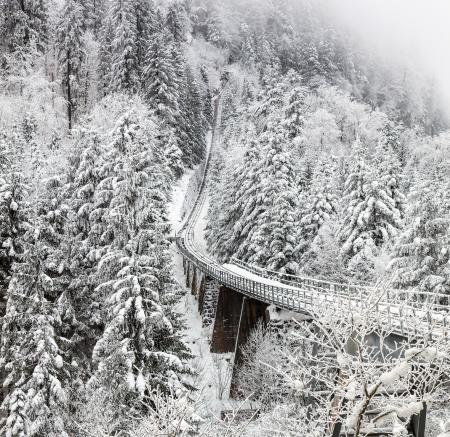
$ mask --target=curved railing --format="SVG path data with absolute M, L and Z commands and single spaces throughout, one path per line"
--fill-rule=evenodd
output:
M 206 275 L 226 286 L 247 296 L 277 307 L 299 313 L 305 313 L 312 316 L 326 306 L 332 306 L 340 311 L 355 311 L 367 304 L 366 299 L 373 287 L 362 285 L 344 284 L 317 279 L 283 274 L 265 269 L 261 269 L 233 258 L 230 265 L 221 265 L 197 247 L 194 238 L 194 228 L 200 216 L 207 194 L 207 176 L 214 147 L 217 141 L 220 112 L 220 94 L 216 99 L 213 131 L 210 146 L 204 164 L 199 167 L 201 174 L 201 182 L 197 183 L 198 192 L 191 210 L 186 217 L 176 241 L 181 254 Z M 385 293 L 385 298 L 375 303 L 373 309 L 380 321 L 398 335 L 409 335 L 412 329 L 416 335 L 450 335 L 450 316 L 448 310 L 449 296 L 430 293 L 418 293 L 414 291 L 389 290 Z

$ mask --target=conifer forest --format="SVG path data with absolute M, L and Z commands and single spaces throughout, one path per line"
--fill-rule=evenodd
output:
M 0 0 L 0 437 L 450 437 L 450 62 L 446 59 L 450 50 L 450 4 L 437 0 Z

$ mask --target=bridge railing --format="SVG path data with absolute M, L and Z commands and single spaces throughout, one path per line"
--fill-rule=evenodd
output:
M 197 169 L 193 192 L 196 193 L 195 200 L 185 203 L 191 205 L 180 233 L 176 239 L 177 245 L 182 255 L 204 273 L 224 285 L 245 295 L 290 311 L 313 314 L 330 305 L 341 310 L 357 311 L 368 304 L 367 297 L 374 288 L 366 285 L 343 284 L 316 279 L 291 275 L 284 275 L 255 267 L 236 259 L 231 260 L 235 265 L 257 275 L 255 280 L 221 265 L 197 248 L 194 239 L 194 227 L 201 212 L 206 195 L 206 177 L 210 163 L 212 147 L 214 143 L 216 133 L 214 128 L 211 143 L 211 147 L 203 164 Z M 412 291 L 388 290 L 384 299 L 373 304 L 373 310 L 381 322 L 391 327 L 403 335 L 412 329 L 427 336 L 434 330 L 441 330 L 448 335 L 450 317 L 448 311 L 449 297 L 430 293 L 416 293 Z M 216 101 L 216 108 L 215 126 L 217 126 L 218 105 Z M 276 281 L 279 285 L 264 280 L 264 278 Z
M 328 290 L 332 293 L 337 294 L 342 294 L 354 298 L 363 297 L 372 291 L 375 287 L 367 284 L 345 284 L 313 278 L 305 276 L 300 276 L 282 273 L 258 267 L 233 257 L 231 263 L 261 277 L 271 279 L 290 286 L 299 287 L 307 286 L 313 289 L 322 290 Z M 391 287 L 387 293 L 388 296 L 395 297 L 418 309 L 431 305 L 435 311 L 439 311 L 448 312 L 450 308 L 450 296 L 446 294 L 420 291 L 415 289 L 405 290 L 396 289 Z
M 211 164 L 212 152 L 211 147 L 206 153 L 206 157 L 197 168 L 189 181 L 182 207 L 181 213 L 182 219 L 184 219 L 180 232 L 185 230 L 196 212 L 198 213 L 198 206 L 201 200 L 201 196 L 206 186 L 206 177 Z M 217 133 L 217 121 L 219 110 L 219 97 L 218 95 L 215 101 L 214 122 L 213 129 L 211 135 L 211 146 L 215 140 Z

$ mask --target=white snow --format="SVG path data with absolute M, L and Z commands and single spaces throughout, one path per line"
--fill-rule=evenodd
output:
M 210 349 L 210 337 L 212 327 L 206 329 L 202 325 L 202 318 L 198 310 L 198 303 L 195 297 L 191 294 L 190 290 L 186 290 L 186 295 L 179 303 L 175 309 L 184 316 L 186 328 L 183 333 L 184 340 L 194 356 L 190 363 L 194 371 L 198 372 L 198 376 L 194 376 L 193 381 L 202 395 L 204 407 L 204 414 L 217 416 L 224 408 L 224 402 L 231 402 L 228 399 L 231 365 L 234 359 L 233 354 L 211 354 Z M 174 233 L 180 230 L 183 219 L 181 215 L 184 200 L 190 179 L 194 173 L 195 169 L 185 174 L 179 181 L 173 192 L 172 201 L 169 207 L 169 219 Z M 203 205 L 201 213 L 194 229 L 194 237 L 196 245 L 202 250 L 206 252 L 206 241 L 204 235 L 206 224 L 206 216 L 208 208 L 208 198 Z M 180 285 L 185 283 L 181 254 L 177 250 L 176 244 L 172 245 L 175 276 Z M 223 384 L 228 384 L 224 388 Z
M 413 402 L 411 403 L 403 406 L 396 409 L 396 413 L 399 418 L 408 418 L 421 412 L 423 408 L 423 406 L 422 402 Z
M 401 378 L 407 376 L 411 369 L 411 365 L 405 361 L 403 361 L 398 364 L 391 370 L 382 374 L 379 380 L 385 385 L 391 385 L 398 381 Z
M 218 389 L 220 373 L 226 372 L 233 360 L 233 354 L 212 354 L 210 351 L 210 329 L 202 327 L 202 318 L 198 311 L 198 303 L 195 297 L 187 290 L 186 295 L 175 309 L 184 315 L 186 327 L 183 333 L 184 340 L 190 348 L 194 356 L 190 364 L 200 374 L 195 379 L 204 401 L 204 413 L 217 415 L 224 407 L 224 403 L 228 398 L 228 387 L 224 392 L 224 399 L 220 399 Z M 174 248 L 174 261 L 177 279 L 180 284 L 184 284 L 185 280 L 182 265 L 182 257 Z
M 264 284 L 285 289 L 298 290 L 298 288 L 287 285 L 275 280 L 258 276 L 258 275 L 233 264 L 224 264 L 223 266 L 225 269 L 230 271 L 238 276 L 254 281 Z
M 174 235 L 179 232 L 182 224 L 183 218 L 181 217 L 183 204 L 185 198 L 187 187 L 189 183 L 191 177 L 194 173 L 197 167 L 187 170 L 183 176 L 179 179 L 172 193 L 171 201 L 168 206 L 168 216 L 169 222 L 171 226 L 172 234 Z
M 209 197 L 207 196 L 204 202 L 201 212 L 197 221 L 194 228 L 194 241 L 198 249 L 200 249 L 203 253 L 207 253 L 207 245 L 205 237 L 205 231 L 207 224 L 207 214 L 209 206 Z

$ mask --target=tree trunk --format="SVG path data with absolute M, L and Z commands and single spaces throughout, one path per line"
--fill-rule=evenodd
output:
M 68 122 L 69 132 L 72 128 L 72 116 L 73 118 L 72 109 L 72 101 L 71 82 L 70 78 L 71 74 L 71 65 L 69 60 L 70 58 L 70 52 L 68 53 L 67 70 L 67 108 Z

